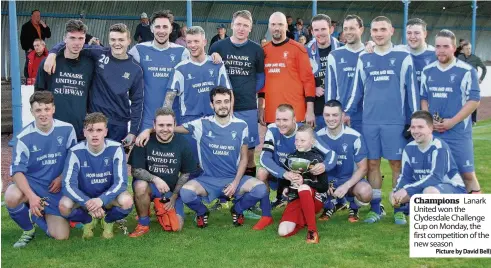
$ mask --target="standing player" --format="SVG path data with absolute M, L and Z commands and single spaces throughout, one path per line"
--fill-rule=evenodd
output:
M 199 197 L 203 198 L 209 202 L 222 195 L 230 197 L 234 196 L 236 200 L 231 209 L 232 218 L 234 226 L 241 226 L 244 222 L 243 212 L 251 207 L 267 195 L 266 185 L 255 178 L 243 175 L 247 166 L 248 132 L 247 123 L 231 115 L 232 103 L 232 90 L 220 86 L 212 89 L 210 93 L 210 104 L 215 112 L 214 116 L 193 120 L 176 129 L 183 133 L 190 134 L 197 141 L 200 164 L 204 171 L 203 175 L 186 183 L 180 191 L 180 195 L 184 203 L 197 214 L 197 227 L 202 228 L 207 226 L 209 213 Z
M 323 117 L 324 116 L 326 127 L 317 132 L 318 138 L 327 144 L 338 156 L 337 164 L 335 168 L 327 172 L 329 181 L 333 181 L 335 190 L 332 197 L 341 198 L 347 196 L 350 202 L 349 216 L 348 219 L 351 223 L 359 221 L 358 210 L 360 204 L 371 202 L 372 193 L 372 189 L 367 181 L 362 178 L 366 175 L 368 167 L 366 147 L 364 139 L 359 132 L 343 124 L 344 113 L 340 102 L 336 100 L 330 100 L 325 104 Z M 325 205 L 325 210 L 320 219 L 323 220 L 329 220 L 335 211 L 333 203 L 328 201 Z M 349 31 L 346 36 L 350 36 Z
M 319 130 L 326 126 L 322 115 L 325 102 L 324 92 L 325 90 L 324 82 L 325 80 L 329 54 L 338 48 L 342 45 L 337 39 L 330 35 L 331 21 L 330 17 L 324 14 L 318 14 L 312 18 L 311 22 L 313 35 L 316 38 L 307 44 L 307 50 L 314 74 L 316 86 L 316 95 L 314 103 L 314 113 L 316 118 L 315 125 L 315 131 Z
M 306 49 L 299 43 L 286 37 L 287 23 L 285 15 L 280 12 L 274 12 L 269 19 L 269 31 L 272 36 L 272 42 L 268 43 L 264 46 L 265 62 L 265 86 L 261 91 L 259 97 L 259 117 L 262 124 L 274 122 L 276 109 L 280 104 L 287 103 L 295 107 L 295 112 L 298 116 L 296 119 L 300 122 L 306 121 L 311 126 L 315 125 L 314 105 L 315 93 L 315 82 Z
M 131 40 L 129 30 L 125 24 L 119 23 L 112 25 L 109 29 L 109 43 L 110 47 L 90 46 L 90 48 L 82 50 L 82 54 L 88 55 L 97 64 L 94 81 L 92 85 L 91 97 L 89 101 L 89 108 L 91 112 L 100 112 L 108 117 L 108 133 L 107 138 L 117 141 L 122 141 L 126 145 L 131 145 L 134 141 L 138 132 L 141 123 L 143 107 L 143 73 L 142 69 L 136 60 L 131 56 L 126 53 Z M 50 49 L 51 53 L 45 63 L 45 69 L 47 73 L 54 72 L 56 65 L 54 58 L 55 54 L 65 47 L 63 42 Z M 128 131 L 128 122 L 131 121 L 129 134 Z
M 69 20 L 65 26 L 65 39 L 66 47 L 60 55 L 56 56 L 57 71 L 51 75 L 47 72 L 43 70 L 45 60 L 40 64 L 35 85 L 35 90 L 47 90 L 53 93 L 55 102 L 54 103 L 57 108 L 54 118 L 72 124 L 76 132 L 78 141 L 83 139 L 83 121 L 87 112 L 87 104 L 89 92 L 91 88 L 94 66 L 93 61 L 86 56 L 80 54 L 84 44 L 87 27 L 81 20 Z
M 183 185 L 188 181 L 190 173 L 196 169 L 197 164 L 194 160 L 189 146 L 181 134 L 175 134 L 174 130 L 176 126 L 175 115 L 171 108 L 159 108 L 156 112 L 154 125 L 155 133 L 150 136 L 147 144 L 143 147 L 134 147 L 129 158 L 129 163 L 132 168 L 132 174 L 134 178 L 133 185 L 136 206 L 138 217 L 138 224 L 134 232 L 130 234 L 130 237 L 138 237 L 143 235 L 149 231 L 149 227 L 150 219 L 148 213 L 151 201 L 154 202 L 157 217 L 164 230 L 173 231 L 181 230 L 184 222 L 184 205 L 179 196 L 179 192 Z M 169 220 L 171 224 L 171 228 L 167 227 L 166 217 L 176 218 L 174 211 L 177 212 L 177 226 L 172 226 L 175 221 Z M 161 201 L 169 200 L 164 206 Z
M 264 145 L 260 157 L 260 161 L 261 167 L 258 167 L 257 178 L 266 183 L 271 179 L 275 178 L 278 180 L 286 180 L 291 181 L 298 175 L 286 169 L 284 165 L 286 157 L 295 151 L 295 139 L 298 128 L 303 124 L 296 123 L 295 113 L 293 107 L 289 104 L 281 104 L 276 111 L 276 123 L 269 125 L 266 133 Z M 335 167 L 337 159 L 337 155 L 326 145 L 318 139 L 316 139 L 315 147 L 324 155 L 324 162 L 316 164 L 310 171 L 314 175 L 318 175 Z M 273 219 L 271 215 L 271 205 L 269 201 L 269 194 L 261 200 L 260 204 L 262 212 L 262 217 L 253 228 L 255 230 L 262 230 L 273 223 Z M 278 186 L 277 195 L 277 200 L 280 200 L 283 189 Z M 279 181 L 279 185 L 284 184 Z
M 446 142 L 450 148 L 457 165 L 458 169 L 464 180 L 468 193 L 480 193 L 480 186 L 474 171 L 474 160 L 472 134 L 472 125 L 470 116 L 474 110 L 476 110 L 480 102 L 480 94 L 479 81 L 477 76 L 477 72 L 473 67 L 462 61 L 455 58 L 454 54 L 456 49 L 455 35 L 450 30 L 441 30 L 436 37 L 435 45 L 438 61 L 434 62 L 426 67 L 423 71 L 421 82 L 421 105 L 423 110 L 427 110 L 433 115 L 437 115 L 442 120 L 435 120 L 434 126 L 435 136 Z
M 356 15 L 349 15 L 344 19 L 343 26 L 343 32 L 347 41 L 346 45 L 330 53 L 328 59 L 327 66 L 327 73 L 325 80 L 325 102 L 332 100 L 338 100 L 342 105 L 342 107 L 346 107 L 353 88 L 356 66 L 358 62 L 358 57 L 365 47 L 360 40 L 364 30 L 362 19 Z M 345 114 L 344 118 L 345 122 L 353 129 L 360 133 L 362 132 L 362 119 L 363 105 L 360 101 L 355 111 L 350 114 Z
M 433 136 L 432 132 L 434 127 L 432 115 L 426 111 L 416 111 L 411 118 L 411 125 L 410 130 L 414 140 L 405 147 L 403 154 L 402 172 L 399 178 L 396 186 L 390 196 L 392 205 L 403 210 L 396 213 L 394 216 L 396 224 L 407 224 L 404 212 L 409 215 L 409 202 L 412 195 L 417 194 L 466 194 L 466 189 L 448 145 L 442 140 Z
M 93 238 L 93 230 L 97 223 L 98 219 L 102 219 L 103 237 L 109 239 L 113 237 L 113 226 L 115 221 L 123 219 L 132 211 L 133 201 L 131 195 L 126 191 L 128 180 L 126 161 L 124 150 L 120 143 L 105 138 L 108 132 L 107 125 L 108 119 L 101 113 L 91 113 L 86 116 L 84 122 L 84 134 L 86 141 L 81 142 L 70 149 L 63 173 L 63 196 L 60 201 L 59 208 L 63 216 L 72 221 L 83 223 L 83 239 Z
M 14 246 L 16 248 L 24 247 L 34 238 L 35 232 L 31 219 L 48 235 L 58 240 L 69 239 L 69 224 L 61 215 L 58 207 L 58 203 L 61 197 L 61 176 L 65 159 L 69 149 L 76 143 L 76 135 L 72 125 L 52 118 L 55 112 L 54 98 L 52 92 L 42 91 L 33 94 L 30 98 L 31 112 L 34 117 L 35 121 L 26 126 L 16 137 L 13 152 L 10 174 L 14 182 L 7 189 L 5 193 L 5 203 L 10 216 L 24 232 Z
M 371 203 L 371 209 L 365 222 L 372 223 L 379 221 L 382 214 L 381 205 L 381 191 L 382 179 L 380 167 L 381 156 L 388 160 L 392 171 L 392 183 L 394 187 L 401 170 L 402 151 L 406 143 L 404 135 L 406 118 L 405 113 L 405 101 L 407 97 L 411 113 L 419 109 L 419 95 L 415 86 L 413 65 L 411 55 L 404 49 L 394 48 L 391 42 L 391 37 L 394 31 L 390 20 L 382 15 L 371 21 L 371 35 L 376 45 L 374 53 L 368 53 L 362 52 L 359 57 L 354 80 L 353 91 L 347 105 L 346 110 L 348 114 L 354 111 L 363 97 L 363 111 L 362 126 L 364 139 L 371 141 L 367 143 L 368 155 L 368 178 L 373 190 L 373 197 Z
M 234 13 L 232 19 L 232 27 L 233 33 L 232 37 L 217 42 L 212 45 L 210 49 L 210 53 L 218 53 L 223 59 L 234 94 L 234 116 L 245 121 L 248 125 L 249 135 L 248 165 L 245 174 L 255 177 L 256 173 L 256 168 L 254 158 L 255 147 L 259 144 L 257 100 L 256 94 L 264 85 L 264 53 L 262 49 L 259 45 L 248 38 L 251 31 L 253 22 L 251 13 L 245 9 Z

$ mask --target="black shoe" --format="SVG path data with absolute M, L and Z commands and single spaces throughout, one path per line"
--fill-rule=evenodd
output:
M 245 218 L 243 214 L 240 214 L 235 211 L 235 204 L 231 209 L 230 211 L 232 216 L 233 225 L 237 227 L 240 226 L 242 226 L 244 224 Z

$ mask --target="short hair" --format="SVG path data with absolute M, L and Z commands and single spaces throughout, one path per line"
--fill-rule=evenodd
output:
M 232 18 L 232 22 L 234 22 L 237 17 L 240 17 L 249 20 L 251 23 L 251 25 L 253 21 L 251 12 L 247 10 L 241 10 L 234 13 Z
M 334 100 L 330 100 L 325 103 L 324 107 L 339 107 L 340 110 L 343 111 L 342 103 L 337 100 L 333 99 Z
M 31 11 L 31 15 L 35 14 L 33 13 L 35 12 L 39 12 L 40 14 L 40 10 L 36 9 L 35 9 Z
M 391 26 L 392 24 L 391 20 L 387 17 L 383 16 L 378 16 L 374 18 L 371 22 L 372 25 L 375 22 L 382 22 L 384 21 L 390 24 Z
M 455 34 L 451 31 L 447 29 L 443 29 L 437 33 L 436 37 L 443 37 L 450 38 L 452 42 L 453 45 L 456 46 L 456 39 Z
M 30 97 L 29 101 L 31 108 L 33 104 L 35 102 L 36 102 L 40 104 L 54 104 L 54 98 L 53 94 L 49 91 L 43 91 L 45 90 L 41 91 L 37 91 L 33 93 Z
M 95 112 L 93 113 L 87 114 L 84 120 L 84 128 L 89 127 L 87 126 L 92 125 L 98 123 L 104 123 L 106 127 L 108 123 L 108 119 L 107 118 L 103 113 L 99 112 Z
M 113 32 L 126 33 L 130 39 L 130 32 L 128 28 L 125 24 L 121 23 L 117 23 L 112 25 L 111 25 L 109 29 L 109 32 Z
M 37 39 L 34 39 L 33 44 L 38 41 L 43 45 L 46 46 L 45 41 L 39 38 L 35 38 Z
M 72 20 L 68 20 L 68 21 L 65 25 L 65 33 L 80 32 L 87 33 L 88 29 L 88 28 L 81 20 L 71 19 Z
M 288 19 L 289 18 L 293 19 L 291 15 L 287 15 L 286 18 Z
M 467 46 L 471 46 L 471 44 L 468 40 L 464 40 L 462 45 L 460 46 L 463 48 Z
M 464 40 L 466 39 L 461 38 L 459 39 L 459 43 L 467 40 Z
M 415 25 L 419 25 L 422 26 L 424 32 L 425 31 L 426 33 L 427 29 L 427 23 L 423 20 L 419 18 L 411 18 L 413 19 L 409 19 L 406 24 L 406 27 Z
M 330 27 L 332 22 L 331 19 L 328 15 L 324 14 L 317 14 L 319 15 L 315 15 L 311 20 L 311 25 L 314 21 L 318 21 L 325 20 L 328 24 Z
M 161 107 L 156 110 L 154 119 L 155 123 L 158 116 L 166 116 L 171 115 L 173 119 L 175 123 L 176 121 L 176 117 L 174 111 L 173 112 L 172 108 L 165 107 Z
M 285 104 L 280 104 L 277 108 L 276 110 L 280 112 L 290 111 L 291 112 L 293 116 L 295 116 L 295 112 L 293 106 L 289 104 L 287 104 L 283 103 Z
M 171 24 L 174 20 L 174 17 L 171 11 L 169 10 L 160 10 L 162 11 L 157 11 L 153 13 L 150 20 L 150 24 L 153 25 L 156 19 L 161 18 L 167 18 Z
M 186 32 L 187 35 L 194 35 L 201 34 L 205 39 L 206 37 L 205 32 L 203 28 L 200 26 L 191 26 L 193 27 L 189 27 Z
M 364 26 L 363 21 L 358 15 L 356 15 L 350 14 L 345 17 L 344 21 L 352 20 L 356 20 L 360 28 Z
M 299 126 L 297 130 L 297 132 L 304 132 L 308 133 L 311 137 L 315 139 L 314 131 L 312 127 L 311 126 L 307 124 L 302 124 L 304 125 Z
M 411 120 L 414 119 L 421 119 L 425 120 L 428 126 L 433 127 L 433 118 L 430 112 L 424 110 L 420 110 L 415 112 L 411 115 Z
M 225 94 L 229 95 L 230 99 L 232 98 L 232 90 L 222 86 L 215 86 L 210 92 L 210 102 L 214 103 L 213 102 L 214 96 L 216 96 L 218 94 Z

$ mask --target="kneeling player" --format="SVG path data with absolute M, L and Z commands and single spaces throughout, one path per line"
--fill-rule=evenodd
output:
M 177 231 L 181 230 L 184 222 L 184 205 L 178 195 L 181 188 L 188 181 L 190 173 L 194 172 L 197 166 L 188 143 L 181 134 L 173 133 L 176 126 L 176 118 L 174 113 L 171 108 L 159 108 L 155 114 L 154 125 L 155 133 L 150 134 L 150 137 L 143 147 L 134 147 L 129 159 L 134 179 L 133 186 L 138 217 L 138 224 L 134 232 L 130 234 L 130 237 L 138 237 L 148 232 L 150 219 L 148 214 L 151 201 L 155 202 L 154 203 L 157 219 L 165 231 Z
M 231 115 L 231 90 L 220 86 L 211 90 L 210 95 L 211 106 L 215 115 L 188 122 L 176 128 L 176 132 L 189 133 L 197 141 L 200 164 L 204 171 L 203 175 L 185 184 L 180 192 L 183 202 L 197 214 L 197 227 L 202 228 L 207 227 L 209 211 L 199 197 L 206 198 L 208 202 L 223 195 L 230 197 L 235 196 L 235 203 L 231 209 L 233 224 L 240 227 L 244 222 L 243 212 L 254 205 L 267 194 L 266 185 L 255 178 L 248 176 L 243 176 L 247 166 L 248 136 L 248 130 L 246 122 Z
M 348 221 L 355 222 L 359 221 L 358 210 L 360 205 L 370 202 L 372 197 L 372 189 L 369 183 L 363 178 L 367 172 L 367 154 L 364 140 L 360 133 L 353 129 L 344 125 L 344 114 L 341 103 L 336 100 L 330 100 L 325 104 L 323 112 L 324 119 L 326 123 L 326 127 L 317 132 L 319 139 L 328 144 L 331 149 L 335 151 L 338 156 L 337 167 L 327 172 L 329 180 L 334 182 L 334 191 L 331 197 L 340 198 L 346 196 L 350 203 Z M 329 195 L 329 200 L 325 204 L 325 209 L 320 219 L 326 221 L 330 219 L 335 211 L 335 207 Z
M 402 172 L 398 180 L 396 188 L 390 197 L 391 202 L 395 209 L 394 219 L 396 224 L 406 224 L 405 214 L 409 214 L 409 202 L 412 195 L 421 193 L 426 194 L 466 194 L 465 186 L 453 157 L 447 144 L 442 140 L 433 136 L 433 119 L 431 114 L 426 111 L 417 111 L 411 117 L 411 124 L 410 131 L 414 140 L 405 147 L 403 154 Z
M 72 125 L 58 120 L 53 120 L 53 114 L 55 113 L 54 98 L 51 92 L 40 91 L 34 93 L 30 98 L 31 112 L 34 117 L 35 121 L 26 126 L 17 136 L 14 140 L 12 163 L 10 170 L 14 183 L 9 186 L 5 193 L 5 203 L 10 216 L 24 232 L 18 241 L 14 244 L 15 248 L 25 247 L 34 237 L 35 229 L 30 219 L 50 236 L 58 240 L 69 239 L 69 226 L 67 221 L 62 217 L 58 208 L 58 203 L 62 195 L 60 191 L 61 187 L 61 177 L 64 162 L 69 148 L 76 143 L 76 135 Z M 28 216 L 31 211 L 31 218 Z
M 287 205 L 282 216 L 279 227 L 278 232 L 280 236 L 285 237 L 294 235 L 306 225 L 308 230 L 306 239 L 307 243 L 319 243 L 319 236 L 317 230 L 315 215 L 321 210 L 326 196 L 325 192 L 329 189 L 326 171 L 318 175 L 313 175 L 310 169 L 318 163 L 322 163 L 325 159 L 319 149 L 313 148 L 315 141 L 313 129 L 307 125 L 303 125 L 298 128 L 295 138 L 295 143 L 296 151 L 288 155 L 285 161 L 285 166 L 291 170 L 292 176 L 285 179 L 290 181 L 290 187 L 285 189 L 284 193 L 288 195 L 290 201 Z M 305 167 L 300 166 L 305 165 Z
M 133 202 L 130 194 L 126 191 L 128 180 L 126 161 L 124 150 L 120 143 L 104 138 L 107 134 L 107 118 L 101 113 L 87 114 L 84 123 L 84 135 L 86 139 L 71 148 L 65 164 L 65 168 L 63 172 L 63 196 L 59 204 L 59 208 L 62 215 L 71 221 L 84 223 L 83 238 L 87 239 L 93 237 L 93 230 L 97 223 L 98 219 L 102 219 L 103 232 L 102 236 L 108 239 L 113 237 L 113 226 L 115 221 L 125 218 L 132 210 Z

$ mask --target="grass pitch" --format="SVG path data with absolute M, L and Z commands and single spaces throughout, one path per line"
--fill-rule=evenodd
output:
M 275 224 L 263 231 L 252 231 L 255 220 L 247 220 L 245 225 L 237 228 L 232 225 L 230 214 L 227 210 L 211 213 L 209 220 L 209 227 L 205 229 L 196 228 L 192 219 L 193 215 L 188 211 L 185 226 L 181 233 L 164 233 L 153 217 L 149 234 L 136 239 L 126 237 L 117 229 L 115 239 L 107 240 L 100 238 L 101 230 L 96 232 L 96 237 L 89 241 L 82 241 L 81 230 L 72 229 L 71 238 L 67 241 L 56 241 L 49 239 L 38 229 L 36 238 L 25 249 L 15 249 L 11 246 L 19 238 L 21 231 L 9 217 L 5 207 L 2 207 L 1 218 L 1 263 L 2 267 L 395 267 L 399 268 L 406 267 L 491 267 L 491 259 L 409 259 L 409 226 L 397 226 L 393 224 L 393 214 L 388 201 L 388 196 L 391 186 L 390 180 L 385 180 L 383 188 L 383 201 L 389 213 L 380 223 L 369 225 L 362 222 L 352 224 L 347 221 L 347 211 L 339 212 L 328 222 L 318 222 L 321 244 L 308 246 L 305 242 L 306 230 L 290 238 L 280 238 L 276 233 L 282 209 L 273 211 Z M 491 193 L 491 154 L 491 120 L 480 122 L 474 129 L 474 141 L 476 170 L 483 192 Z M 136 225 L 135 210 L 128 218 L 128 227 L 132 231 Z M 390 171 L 387 161 L 383 161 L 383 174 L 390 179 Z M 360 210 L 362 220 L 368 211 L 367 207 Z

